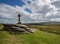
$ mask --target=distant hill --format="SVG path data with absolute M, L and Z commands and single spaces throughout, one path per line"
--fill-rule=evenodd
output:
M 60 25 L 60 22 L 54 22 L 50 21 L 52 22 L 47 22 L 35 23 L 24 23 L 22 24 L 29 25 L 47 25 L 52 24 L 50 25 L 55 24 L 56 24 Z

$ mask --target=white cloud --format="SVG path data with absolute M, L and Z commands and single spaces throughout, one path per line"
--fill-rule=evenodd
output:
M 36 0 L 32 2 L 35 2 L 28 5 L 23 5 L 26 7 L 30 9 L 32 9 L 30 10 L 34 13 L 33 14 L 35 13 L 36 14 L 42 14 L 43 15 L 50 11 L 53 11 L 51 10 L 55 8 L 50 4 L 50 0 L 46 1 L 48 0 L 37 0 L 39 1 Z M 25 3 L 27 3 L 26 0 Z
M 51 21 L 52 18 L 54 22 L 56 20 L 57 21 L 57 18 L 60 18 L 60 6 L 59 6 L 60 3 L 55 3 L 59 1 L 60 2 L 59 0 L 23 0 L 24 3 L 26 3 L 26 5 L 23 5 L 23 7 L 18 6 L 17 5 L 14 7 L 6 4 L 0 4 L 0 22 L 4 22 L 5 21 L 5 22 L 8 22 L 9 21 L 11 23 L 12 22 L 14 23 L 15 22 L 15 23 L 17 22 L 17 19 L 16 19 L 17 18 L 17 14 L 20 13 L 22 16 L 21 16 L 21 22 L 23 22 L 23 23 L 26 22 L 27 23 L 27 22 L 41 22 L 41 21 Z M 30 13 L 28 13 L 27 11 L 25 11 L 26 8 L 30 9 L 33 12 L 30 14 Z M 3 19 L 5 18 L 5 20 L 1 20 L 3 18 Z M 27 2 L 29 1 L 30 3 Z M 6 20 L 6 19 L 8 19 Z M 11 19 L 9 20 L 9 19 Z M 11 20 L 11 22 L 10 21 Z M 15 19 L 15 20 L 14 19 Z M 14 20 L 14 21 L 13 20 Z M 60 20 L 59 20 L 60 21 Z
M 31 10 L 36 21 L 38 20 L 40 22 L 40 21 L 50 21 L 51 19 L 60 18 L 60 15 L 59 15 L 60 14 L 60 10 L 59 9 L 60 7 L 59 5 L 60 5 L 60 3 L 59 0 L 35 0 L 33 1 L 33 0 L 28 0 L 26 1 L 24 0 L 25 3 L 27 3 L 26 5 L 24 5 L 26 8 L 29 8 Z M 27 3 L 28 1 L 32 1 L 32 3 L 30 4 Z M 56 8 L 56 6 L 59 6 L 59 8 Z M 55 2 L 59 2 L 59 3 L 55 3 Z M 36 16 L 36 14 L 39 14 Z M 58 4 L 56 5 L 56 4 Z M 53 3 L 53 4 L 52 3 Z M 55 3 L 55 4 L 54 3 Z M 54 4 L 54 5 L 53 5 Z
M 60 18 L 55 18 L 53 19 L 49 20 L 51 21 L 56 21 L 60 22 Z
M 17 23 L 17 14 L 21 14 L 22 16 L 21 15 L 21 20 L 22 24 L 24 22 L 29 22 L 33 21 L 32 18 L 33 15 L 25 11 L 23 7 L 15 6 L 15 7 L 5 4 L 0 4 L 0 23 Z

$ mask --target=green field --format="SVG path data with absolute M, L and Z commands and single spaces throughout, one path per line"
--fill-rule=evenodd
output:
M 9 32 L 5 31 L 0 31 L 0 40 L 0 44 L 60 44 L 60 35 L 58 34 L 50 33 L 38 30 L 37 28 L 35 33 L 25 34 L 16 34 L 18 35 L 14 34 L 10 34 Z M 0 24 L 0 30 L 3 28 L 2 24 L 1 26 Z

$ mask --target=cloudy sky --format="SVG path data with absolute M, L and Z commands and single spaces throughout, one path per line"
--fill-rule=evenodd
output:
M 21 22 L 24 23 L 33 23 L 44 22 L 48 22 L 55 21 L 60 22 L 60 0 L 0 0 L 0 23 L 17 23 L 18 22 L 17 19 L 18 21 L 17 14 L 21 14 Z

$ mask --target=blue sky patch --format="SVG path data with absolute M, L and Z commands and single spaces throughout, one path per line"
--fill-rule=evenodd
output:
M 31 1 L 27 1 L 28 4 L 31 4 Z
M 17 5 L 17 6 L 21 6 L 25 5 L 24 1 L 23 3 L 22 0 L 0 0 L 0 3 L 3 3 L 14 6 Z
M 33 12 L 29 9 L 27 8 L 24 10 L 30 13 L 31 13 Z

